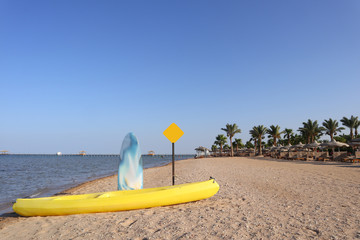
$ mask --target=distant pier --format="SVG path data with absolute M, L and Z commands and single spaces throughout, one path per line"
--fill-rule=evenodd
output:
M 120 156 L 120 154 L 90 154 L 82 155 L 78 153 L 74 154 L 60 154 L 62 155 L 54 154 L 36 154 L 30 153 L 32 154 L 9 153 L 5 153 L 7 154 L 0 154 L 0 156 L 3 155 L 10 156 L 8 155 L 25 156 L 60 156 L 58 157 L 65 156 L 82 156 L 80 157 L 87 156 L 92 156 L 96 157 L 101 156 L 107 157 L 108 156 Z M 154 155 L 142 154 L 142 156 L 163 156 L 161 157 L 169 156 L 173 156 L 170 154 L 158 154 Z M 176 156 L 187 156 L 189 155 L 193 156 L 193 154 L 176 154 Z
M 14 155 L 21 156 L 19 155 L 26 156 L 120 156 L 120 154 L 89 154 L 83 155 L 78 153 L 76 154 L 63 154 L 59 155 L 55 154 L 26 154 L 8 153 L 6 154 L 0 154 L 3 155 Z

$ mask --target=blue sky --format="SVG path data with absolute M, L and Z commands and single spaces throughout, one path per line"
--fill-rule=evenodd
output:
M 184 131 L 184 135 L 176 144 L 176 153 L 194 153 L 194 148 L 200 145 L 211 147 L 215 137 L 227 123 L 237 123 L 243 132 L 236 138 L 242 138 L 244 142 L 249 139 L 249 130 L 256 125 L 278 125 L 296 130 L 308 119 L 322 121 L 329 118 L 340 120 L 344 116 L 359 115 L 360 59 L 360 1 L 150 1 L 18 1 L 2 0 L 0 4 L 0 77 L 1 89 L 0 150 L 6 149 L 14 153 L 74 153 L 84 150 L 90 153 L 119 153 L 123 137 L 132 130 L 139 139 L 143 153 L 153 149 L 156 153 L 171 153 L 171 143 L 161 134 L 173 121 Z

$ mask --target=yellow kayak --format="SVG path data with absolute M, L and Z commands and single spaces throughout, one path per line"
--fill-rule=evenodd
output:
M 13 210 L 18 214 L 24 216 L 40 216 L 63 215 L 91 213 L 109 212 L 139 209 L 178 204 L 209 198 L 218 192 L 219 186 L 215 180 L 213 179 L 207 181 L 170 186 L 137 190 L 117 191 L 110 192 L 74 195 L 27 199 L 18 199 L 13 206 Z

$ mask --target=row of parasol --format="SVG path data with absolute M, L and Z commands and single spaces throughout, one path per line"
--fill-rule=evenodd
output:
M 288 151 L 300 149 L 307 149 L 324 148 L 322 149 L 329 148 L 336 148 L 345 147 L 356 146 L 360 146 L 360 138 L 359 138 L 351 140 L 347 143 L 338 142 L 335 140 L 333 140 L 329 142 L 319 143 L 316 140 L 312 143 L 308 144 L 304 144 L 300 143 L 295 145 L 291 145 L 283 146 L 281 145 L 267 149 L 267 150 L 274 151 Z

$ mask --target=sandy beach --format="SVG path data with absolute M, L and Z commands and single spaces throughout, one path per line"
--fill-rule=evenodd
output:
M 186 204 L 131 211 L 48 217 L 20 217 L 15 214 L 1 216 L 0 229 L 0 239 L 355 239 L 360 237 L 360 164 L 291 161 L 257 158 L 226 158 L 193 159 L 176 162 L 176 184 L 207 180 L 211 176 L 215 178 L 220 186 L 219 192 L 211 198 Z M 144 188 L 166 186 L 171 184 L 171 165 L 144 170 Z M 116 190 L 116 175 L 83 184 L 75 188 L 64 191 L 68 194 L 76 194 Z

